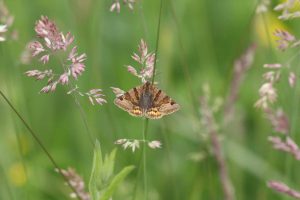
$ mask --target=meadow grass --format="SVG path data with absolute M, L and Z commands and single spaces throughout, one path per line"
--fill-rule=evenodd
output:
M 284 5 L 272 11 L 278 2 L 235 1 L 186 0 L 134 1 L 65 0 L 41 1 L 35 0 L 4 1 L 14 20 L 12 27 L 8 27 L 7 41 L 0 43 L 0 89 L 2 97 L 0 103 L 0 199 L 69 199 L 69 193 L 81 191 L 70 183 L 70 177 L 80 180 L 75 172 L 58 170 L 62 177 L 54 169 L 74 168 L 83 181 L 92 188 L 94 181 L 89 181 L 92 170 L 95 179 L 106 180 L 100 183 L 103 194 L 111 194 L 104 189 L 114 181 L 121 183 L 113 191 L 113 199 L 164 199 L 185 199 L 189 200 L 208 199 L 260 199 L 284 199 L 299 198 L 297 191 L 300 178 L 297 161 L 299 137 L 297 133 L 299 114 L 298 47 L 291 48 L 298 40 L 298 21 L 292 19 L 298 8 Z M 39 94 L 45 83 L 33 80 L 24 74 L 28 70 L 43 69 L 42 64 L 35 59 L 31 64 L 24 63 L 24 49 L 29 42 L 35 39 L 35 23 L 43 16 L 49 16 L 65 34 L 69 31 L 73 34 L 79 55 L 85 53 L 87 58 L 84 62 L 84 73 L 81 67 L 71 74 L 75 79 L 66 87 L 62 78 L 53 93 Z M 154 53 L 154 75 L 149 79 L 174 99 L 182 107 L 179 111 L 158 120 L 145 119 L 132 117 L 114 105 L 115 95 L 109 87 L 118 87 L 126 91 L 142 82 L 127 71 L 126 65 L 138 66 L 130 56 L 135 52 L 142 38 L 148 44 L 148 53 Z M 50 58 L 49 67 L 68 72 L 61 54 L 55 62 Z M 96 138 L 100 141 L 102 153 L 92 159 Z M 267 79 L 261 76 L 269 71 L 280 72 L 280 80 L 274 76 Z M 105 166 L 99 174 L 94 170 L 95 160 Z M 157 147 L 153 149 L 147 147 L 151 141 L 160 141 Z M 127 150 L 123 149 L 125 142 L 115 145 L 116 140 L 127 139 Z M 268 106 L 260 102 L 253 107 L 259 98 L 267 99 Z M 248 50 L 252 48 L 251 44 L 255 44 L 250 63 Z M 81 88 L 70 94 L 65 94 L 76 86 Z M 275 30 L 284 30 L 293 36 L 280 32 L 274 35 Z M 129 164 L 136 167 L 124 172 Z M 116 146 L 118 150 L 115 160 L 113 151 Z M 208 101 L 204 103 L 199 100 L 204 97 Z M 279 113 L 277 108 L 281 108 L 285 115 Z M 278 47 L 287 49 L 282 53 Z M 257 6 L 263 11 L 257 13 Z M 15 39 L 14 30 L 19 33 Z M 92 89 L 101 87 L 102 91 Z M 263 10 L 263 4 L 269 9 Z M 264 70 L 263 64 L 268 64 Z M 261 88 L 266 83 L 268 87 Z M 114 173 L 109 171 L 114 168 Z

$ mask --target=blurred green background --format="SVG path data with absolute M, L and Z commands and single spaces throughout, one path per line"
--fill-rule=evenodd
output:
M 279 15 L 271 10 L 278 1 L 272 2 L 269 13 L 256 14 L 255 10 L 259 1 L 247 0 L 198 0 L 163 0 L 156 80 L 161 88 L 165 91 L 181 105 L 181 110 L 160 120 L 150 120 L 148 135 L 149 140 L 160 140 L 164 144 L 162 149 L 147 151 L 149 199 L 195 200 L 224 199 L 216 162 L 211 152 L 210 143 L 197 115 L 200 111 L 199 98 L 203 93 L 202 86 L 209 83 L 213 97 L 226 97 L 232 80 L 233 63 L 251 43 L 255 43 L 257 47 L 254 65 L 247 73 L 241 88 L 240 97 L 235 105 L 236 109 L 235 118 L 229 129 L 220 131 L 220 136 L 237 199 L 242 200 L 284 199 L 281 195 L 273 192 L 266 185 L 266 180 L 277 179 L 291 183 L 294 188 L 299 188 L 300 176 L 297 170 L 299 163 L 294 162 L 286 169 L 286 162 L 291 162 L 284 153 L 274 151 L 266 139 L 272 132 L 271 127 L 258 109 L 253 106 L 258 97 L 258 90 L 262 82 L 263 64 L 283 61 L 292 56 L 294 52 L 279 53 L 270 41 L 274 39 L 270 36 L 276 27 L 285 27 L 296 35 L 300 31 L 297 20 L 283 24 L 275 18 Z M 114 95 L 111 90 L 111 86 L 127 90 L 139 84 L 139 80 L 127 72 L 125 65 L 135 65 L 130 56 L 137 51 L 137 46 L 141 38 L 145 39 L 151 51 L 155 51 L 156 35 L 160 1 L 146 0 L 137 2 L 133 11 L 122 5 L 120 14 L 109 11 L 112 0 L 6 0 L 5 3 L 15 19 L 13 27 L 19 34 L 19 40 L 0 43 L 0 87 L 37 133 L 42 142 L 62 168 L 73 167 L 88 181 L 92 163 L 93 148 L 90 142 L 78 108 L 70 95 L 66 95 L 67 90 L 60 86 L 52 94 L 39 94 L 38 91 L 46 84 L 27 77 L 23 73 L 30 69 L 43 69 L 36 63 L 29 65 L 21 64 L 20 57 L 27 43 L 35 38 L 34 25 L 41 15 L 45 15 L 56 22 L 61 31 L 65 32 L 69 31 L 73 34 L 79 51 L 87 53 L 86 70 L 78 80 L 78 84 L 83 91 L 93 88 L 103 88 L 108 103 L 103 106 L 92 106 L 86 98 L 80 98 L 80 102 L 86 113 L 90 131 L 99 138 L 103 153 L 108 153 L 115 147 L 114 141 L 121 138 L 142 138 L 143 123 L 141 119 L 132 117 L 113 104 Z M 0 99 L 0 199 L 44 199 L 69 199 L 68 195 L 69 191 L 41 149 L 6 103 Z M 134 185 L 138 182 L 137 199 L 142 199 L 142 177 L 137 174 L 142 151 L 133 152 L 119 148 L 116 163 L 116 172 L 128 165 L 134 165 L 138 168 L 129 176 L 115 195 L 113 199 L 132 200 Z M 291 104 L 296 92 L 283 90 L 278 103 L 290 114 L 294 113 L 295 104 Z M 186 78 L 183 69 L 184 63 L 189 69 L 191 85 Z M 293 67 L 299 67 L 297 58 Z M 300 137 L 296 134 L 294 140 L 299 141 Z M 190 91 L 195 95 L 191 100 Z M 222 120 L 222 115 L 218 115 L 218 120 Z M 19 139 L 21 149 L 17 147 Z

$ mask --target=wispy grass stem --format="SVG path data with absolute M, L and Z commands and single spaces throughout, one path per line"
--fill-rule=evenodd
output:
M 31 135 L 41 148 L 53 165 L 58 171 L 59 174 L 61 175 L 68 185 L 76 195 L 76 197 L 80 200 L 82 200 L 78 194 L 77 193 L 77 192 L 70 183 L 68 179 L 65 177 L 60 168 L 54 159 L 43 144 L 37 135 L 25 120 L 12 104 L 9 99 L 5 96 L 3 92 L 0 89 L 0 94 L 2 97 L 14 112 L 22 122 L 27 129 Z
M 160 0 L 159 14 L 157 28 L 156 42 L 155 51 L 155 57 L 153 71 L 152 80 L 152 84 L 154 84 L 156 70 L 157 62 L 158 51 L 160 34 L 160 28 L 162 12 L 163 0 Z M 147 174 L 147 159 L 146 144 L 144 144 L 143 147 L 143 171 L 144 189 L 144 200 L 147 200 L 148 198 L 148 193 Z M 143 134 L 143 140 L 146 141 L 147 139 L 148 128 L 149 120 L 150 119 L 146 118 L 144 119 Z
M 147 154 L 146 150 L 147 148 L 147 144 L 145 143 L 143 143 L 143 176 L 144 192 L 144 200 L 147 200 L 148 198 L 148 192 L 147 175 Z M 145 118 L 144 120 L 143 131 L 143 140 L 146 141 L 147 139 L 147 133 L 149 120 Z

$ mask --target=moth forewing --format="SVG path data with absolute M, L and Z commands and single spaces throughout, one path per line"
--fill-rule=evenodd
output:
M 126 99 L 122 96 L 119 97 L 114 100 L 114 104 L 120 108 L 126 111 L 131 111 L 129 110 L 133 109 L 133 104 L 131 102 L 124 100 Z
M 170 102 L 166 104 L 161 105 L 160 109 L 158 110 L 165 115 L 171 114 L 179 110 L 180 108 L 179 104 L 178 104 L 172 100 L 174 102 Z
M 122 97 L 117 98 L 114 100 L 114 104 L 118 106 L 120 108 L 128 112 L 130 115 L 138 117 L 142 116 L 143 114 L 139 107 L 132 104 L 132 103 L 121 96 Z

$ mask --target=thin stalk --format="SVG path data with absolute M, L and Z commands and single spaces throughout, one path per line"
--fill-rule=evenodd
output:
M 6 102 L 18 117 L 22 122 L 27 129 L 31 135 L 41 148 L 48 158 L 55 168 L 56 169 L 57 169 L 59 174 L 61 175 L 68 185 L 76 195 L 76 197 L 80 200 L 82 200 L 75 189 L 64 175 L 61 170 L 61 169 L 41 141 L 38 137 L 37 135 L 25 120 L 12 104 L 9 99 L 5 96 L 3 92 L 0 89 L 0 94 Z
M 210 107 L 209 106 L 205 97 L 201 97 L 200 99 L 200 103 L 205 114 L 205 118 L 208 130 L 212 145 L 213 152 L 218 165 L 219 174 L 220 176 L 220 180 L 223 191 L 224 196 L 223 200 L 234 200 L 235 198 L 234 189 L 230 179 L 226 161 L 224 155 L 222 151 L 222 146 L 220 141 L 218 137 L 218 133 L 215 127 L 215 120 L 212 112 Z
M 147 199 L 148 190 L 147 185 L 147 171 L 146 154 L 147 132 L 149 120 L 146 118 L 145 117 L 144 121 L 142 133 L 143 137 L 142 139 L 143 143 L 143 148 L 142 153 L 139 160 L 140 160 L 140 162 L 138 170 L 137 178 L 134 186 L 132 200 L 135 200 L 136 198 L 138 186 L 138 181 L 140 177 L 142 172 L 143 172 L 143 179 L 144 195 L 144 199 Z M 141 163 L 143 160 L 143 164 Z
M 71 94 L 74 99 L 75 103 L 79 110 L 80 111 L 80 115 L 82 119 L 87 132 L 89 137 L 89 140 L 92 146 L 94 146 L 95 137 L 91 132 L 88 125 L 86 114 L 81 105 L 76 95 L 72 92 Z M 66 65 L 60 57 L 59 60 L 61 64 L 61 66 L 65 73 L 67 73 L 68 69 L 65 67 Z M 70 89 L 74 89 L 75 87 L 71 79 L 70 84 Z M 53 53 L 55 53 L 54 51 Z
M 233 200 L 235 199 L 232 184 L 230 180 L 228 171 L 225 159 L 223 153 L 222 154 L 221 144 L 217 135 L 217 133 L 215 130 L 211 130 L 210 134 L 211 138 L 212 145 L 213 149 L 217 162 L 219 166 L 219 170 L 220 178 L 225 200 Z
M 136 182 L 135 180 L 135 184 L 134 186 L 132 200 L 135 200 L 136 198 L 137 191 L 138 187 L 138 181 L 140 178 L 142 170 L 142 166 L 143 165 L 139 164 L 138 172 Z M 143 152 L 142 152 L 139 160 L 141 161 L 143 156 Z
M 160 26 L 161 22 L 162 10 L 163 0 L 160 0 L 159 16 L 158 20 L 157 29 L 156 44 L 155 53 L 155 57 L 153 71 L 152 80 L 152 84 L 154 84 L 155 75 L 157 63 L 158 48 L 159 44 L 160 32 Z M 144 141 L 143 148 L 143 172 L 144 196 L 144 200 L 147 200 L 148 193 L 147 178 L 147 158 L 146 145 Z M 146 141 L 147 139 L 148 128 L 149 120 L 150 119 L 146 118 L 144 119 L 143 134 L 143 140 Z
M 20 156 L 20 161 L 21 159 L 22 166 L 24 170 L 25 180 L 26 178 L 26 184 L 24 188 L 25 192 L 24 200 L 27 200 L 29 195 L 28 190 L 29 192 L 28 185 L 28 181 L 29 179 L 28 172 L 25 161 L 22 150 L 22 145 L 20 136 L 20 132 L 18 131 L 14 131 L 14 133 L 16 137 L 18 151 Z M 14 56 L 12 54 L 11 56 L 11 51 L 4 52 L 4 49 L 1 45 L 1 54 L 5 56 L 4 57 L 7 55 L 10 59 L 8 60 L 14 60 Z M 19 79 L 20 82 L 20 73 L 16 73 L 18 74 L 17 78 Z M 11 63 L 10 62 L 6 62 L 6 65 L 11 65 Z M 17 126 L 14 121 L 15 127 L 17 127 Z M 18 68 L 18 71 L 20 71 L 20 68 Z M 5 54 L 6 53 L 8 54 Z
M 152 83 L 153 85 L 154 81 L 156 72 L 157 61 L 158 49 L 159 44 L 160 32 L 160 28 L 161 20 L 162 10 L 163 0 L 160 0 L 159 16 L 158 21 L 157 29 L 156 42 L 155 57 L 153 70 Z
M 80 115 L 82 119 L 87 132 L 89 137 L 89 140 L 93 147 L 94 145 L 95 137 L 92 133 L 89 128 L 86 114 L 79 101 L 76 95 L 74 94 L 72 94 L 73 97 L 76 105 L 78 108 L 80 112 Z
M 143 144 L 143 174 L 144 182 L 143 180 L 144 188 L 144 200 L 145 200 L 149 199 L 147 198 L 148 194 L 147 179 L 147 156 L 146 158 L 147 154 L 146 150 L 147 146 L 145 141 L 144 143 Z M 143 136 L 143 140 L 146 141 L 147 140 L 147 136 L 148 124 L 149 120 L 146 118 L 144 119 Z

